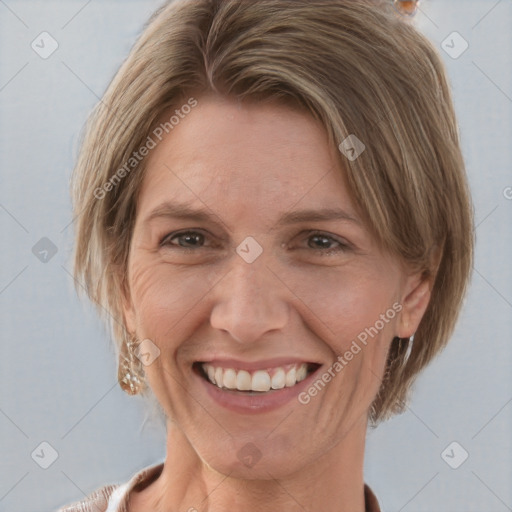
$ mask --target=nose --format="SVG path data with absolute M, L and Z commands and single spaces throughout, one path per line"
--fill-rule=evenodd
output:
M 235 254 L 229 271 L 214 288 L 214 305 L 212 309 L 210 320 L 212 327 L 224 331 L 229 334 L 232 339 L 241 344 L 251 344 L 264 337 L 267 332 L 282 329 L 288 321 L 289 313 L 289 306 L 286 300 L 285 295 L 287 288 L 266 265 L 264 258 L 260 257 L 252 263 L 248 263 Z

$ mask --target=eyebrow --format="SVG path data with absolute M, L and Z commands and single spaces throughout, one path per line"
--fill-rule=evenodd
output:
M 277 221 L 277 225 L 289 225 L 304 222 L 314 222 L 334 220 L 343 220 L 352 222 L 361 226 L 361 222 L 359 219 L 340 208 L 321 208 L 319 209 L 307 209 L 288 212 L 281 215 Z M 218 214 L 210 213 L 207 209 L 195 208 L 188 204 L 169 202 L 164 202 L 151 211 L 151 213 L 143 221 L 146 225 L 156 218 L 168 218 L 188 220 L 200 222 L 214 221 L 214 217 L 218 218 Z

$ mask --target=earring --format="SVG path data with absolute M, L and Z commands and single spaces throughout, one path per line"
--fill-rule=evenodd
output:
M 409 337 L 407 346 L 402 365 L 404 366 L 407 362 L 409 358 L 412 351 L 414 340 L 414 334 Z
M 141 362 L 135 354 L 135 350 L 138 345 L 137 339 L 128 334 L 122 344 L 119 357 L 118 374 L 118 381 L 123 391 L 130 395 L 135 395 L 140 393 L 145 388 L 144 373 Z
M 411 16 L 415 15 L 418 9 L 419 5 L 419 0 L 393 0 L 393 4 L 396 9 L 400 14 L 404 15 Z

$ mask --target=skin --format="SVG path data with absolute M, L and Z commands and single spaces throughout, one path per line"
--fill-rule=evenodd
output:
M 128 266 L 128 290 L 124 296 L 124 315 L 127 328 L 141 339 L 149 338 L 160 350 L 160 356 L 145 369 L 148 382 L 167 416 L 167 453 L 162 475 L 142 491 L 132 493 L 129 511 L 216 511 L 234 510 L 360 512 L 364 510 L 363 463 L 368 410 L 380 386 L 387 351 L 393 336 L 408 337 L 414 333 L 430 299 L 430 285 L 379 248 L 362 221 L 348 192 L 338 156 L 328 147 L 326 131 L 309 114 L 275 103 L 245 104 L 213 96 L 198 97 L 198 104 L 149 155 L 143 185 L 139 195 Z M 192 363 L 222 356 L 244 361 L 257 361 L 277 357 L 296 357 L 322 365 L 317 374 L 322 375 L 362 331 L 374 324 L 396 302 L 403 308 L 307 405 L 294 400 L 273 411 L 248 415 L 231 411 L 215 403 L 204 390 L 204 383 L 192 372 Z M 286 225 L 278 223 L 280 215 L 294 210 L 340 207 L 356 221 L 339 219 Z M 207 209 L 213 218 L 205 221 L 160 217 L 145 222 L 152 211 L 165 200 Z M 262 254 L 250 265 L 235 252 L 236 247 L 250 235 L 264 248 Z M 250 468 L 242 464 L 236 454 L 249 442 L 255 444 L 262 458 Z M 196 237 L 167 237 L 165 246 L 159 241 L 178 230 L 194 230 Z M 332 237 L 326 241 L 313 235 L 320 233 Z

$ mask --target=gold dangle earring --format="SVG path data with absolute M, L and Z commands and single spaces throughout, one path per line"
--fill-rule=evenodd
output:
M 129 395 L 135 395 L 140 393 L 145 388 L 145 379 L 142 364 L 139 358 L 135 355 L 135 351 L 139 343 L 135 337 L 127 334 L 122 344 L 119 357 L 118 374 L 118 380 L 121 388 Z

